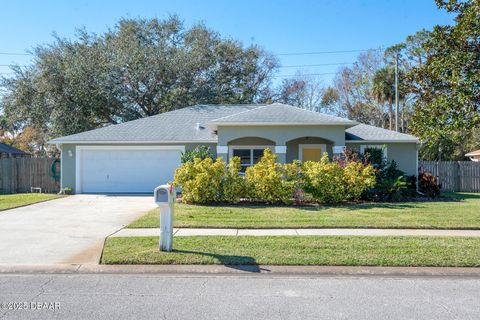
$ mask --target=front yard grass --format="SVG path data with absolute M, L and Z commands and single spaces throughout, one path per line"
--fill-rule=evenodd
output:
M 480 194 L 468 193 L 450 193 L 445 195 L 453 199 L 449 200 L 443 200 L 428 202 L 372 203 L 336 206 L 269 206 L 265 205 L 255 206 L 250 205 L 226 206 L 204 206 L 180 204 L 176 204 L 174 220 L 175 227 L 194 228 L 417 228 L 440 229 L 480 229 Z M 132 228 L 159 228 L 159 212 L 157 207 L 127 227 Z
M 20 194 L 16 194 L 0 195 L 0 211 L 14 208 L 28 205 L 49 200 L 55 199 L 64 196 L 53 194 L 27 193 L 22 193 Z
M 193 237 L 174 237 L 174 252 L 167 253 L 158 251 L 158 237 L 143 237 L 107 238 L 102 257 L 102 264 L 213 264 L 236 265 L 286 265 L 369 266 L 403 266 L 480 267 L 480 238 L 466 237 L 373 237 L 351 236 L 327 236 L 323 237 L 307 236 L 274 236 L 264 237 L 242 236 L 237 237 L 217 236 L 197 236 Z

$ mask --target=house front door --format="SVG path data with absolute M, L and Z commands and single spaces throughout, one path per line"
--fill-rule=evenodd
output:
M 322 144 L 318 145 L 305 145 L 305 144 L 300 146 L 300 159 L 302 162 L 309 161 L 320 161 L 324 152 L 326 152 L 326 145 Z

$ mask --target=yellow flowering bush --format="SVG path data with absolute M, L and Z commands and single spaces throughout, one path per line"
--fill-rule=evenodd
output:
M 348 200 L 359 200 L 363 193 L 375 186 L 376 180 L 375 170 L 372 165 L 367 165 L 357 161 L 351 161 L 344 164 L 329 161 L 328 154 L 324 154 L 320 162 L 308 161 L 302 164 L 297 161 L 287 164 L 276 163 L 277 157 L 271 150 L 266 149 L 263 156 L 258 163 L 248 168 L 244 176 L 240 175 L 240 158 L 234 156 L 228 165 L 220 157 L 214 161 L 210 158 L 201 159 L 196 157 L 192 162 L 185 162 L 175 173 L 174 185 L 181 187 L 183 200 L 187 203 L 196 203 L 203 204 L 217 202 L 224 202 L 235 203 L 244 198 L 254 201 L 269 203 L 290 203 L 295 196 L 297 201 L 304 192 L 309 193 L 317 202 L 332 203 Z
M 376 183 L 376 176 L 374 167 L 370 164 L 366 165 L 361 162 L 357 161 L 352 161 L 347 164 L 344 169 L 345 196 L 349 200 L 356 200 L 360 199 L 363 193 L 368 190 L 374 187 Z
M 219 202 L 223 200 L 222 190 L 222 186 L 225 175 L 225 171 L 226 165 L 222 158 L 218 158 L 214 161 L 210 158 L 201 159 L 196 157 L 193 162 L 187 162 L 175 170 L 174 185 L 176 186 L 180 186 L 182 191 L 182 200 L 188 203 L 198 203 L 202 204 L 214 202 Z
M 320 162 L 310 161 L 303 163 L 302 169 L 302 173 L 304 181 L 304 191 L 312 195 L 314 199 L 321 202 L 330 203 L 339 202 L 345 200 L 345 189 L 343 175 L 343 169 L 338 163 L 329 161 L 328 154 L 324 153 Z
M 275 162 L 277 157 L 270 149 L 265 149 L 263 157 L 261 158 L 259 162 L 252 166 L 247 168 L 245 176 L 247 192 L 247 196 L 254 201 L 259 201 L 269 203 L 276 203 L 280 202 L 285 203 L 289 203 L 293 198 L 297 183 L 297 181 L 290 179 L 289 174 L 293 173 L 294 169 L 293 167 L 289 168 L 289 173 L 284 165 Z
M 304 193 L 302 189 L 302 182 L 303 180 L 301 168 L 301 161 L 295 160 L 291 163 L 287 163 L 282 165 L 284 170 L 285 176 L 285 183 L 288 187 L 293 189 L 293 197 L 296 202 L 300 202 L 304 200 Z
M 348 200 L 358 200 L 365 191 L 375 186 L 376 181 L 375 170 L 372 165 L 366 165 L 357 161 L 348 162 L 343 168 L 338 162 L 330 162 L 326 152 L 319 163 L 310 161 L 304 163 L 302 167 L 303 182 L 304 190 L 312 195 L 315 200 L 327 203 L 333 203 Z
M 228 164 L 222 186 L 223 201 L 233 203 L 239 202 L 241 198 L 245 198 L 245 180 L 243 176 L 239 175 L 240 167 L 240 157 L 233 157 Z

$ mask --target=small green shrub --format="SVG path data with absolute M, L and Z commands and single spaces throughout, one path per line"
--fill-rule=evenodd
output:
M 377 185 L 376 194 L 381 200 L 398 201 L 402 198 L 403 193 L 407 190 L 407 183 L 404 176 L 399 176 L 395 178 L 382 179 L 380 183 Z
M 247 168 L 245 175 L 247 195 L 251 200 L 269 203 L 290 203 L 295 193 L 296 187 L 298 183 L 294 177 L 294 166 L 287 167 L 283 165 L 275 162 L 277 157 L 270 149 L 265 149 L 264 154 L 258 163 L 253 166 Z
M 376 167 L 376 185 L 365 194 L 365 198 L 372 200 L 391 201 L 399 201 L 402 197 L 411 195 L 411 193 L 408 189 L 407 179 L 404 172 L 398 169 L 397 164 L 394 160 L 389 161 L 383 160 L 379 163 L 374 164 L 370 162 L 371 160 L 368 156 L 364 160 Z M 379 149 L 370 149 L 373 150 L 381 150 Z
M 175 173 L 174 182 L 174 186 L 181 186 L 182 192 L 182 200 L 188 203 L 195 203 L 204 204 L 214 202 L 219 202 L 223 200 L 222 187 L 225 175 L 225 163 L 222 158 L 217 158 L 215 162 L 210 158 L 201 159 L 196 157 L 192 162 L 186 162 L 181 167 L 176 169 Z
M 417 190 L 417 177 L 414 175 L 408 175 L 406 176 L 405 177 L 406 185 L 406 189 L 402 192 L 402 196 L 412 198 L 410 197 L 415 197 L 418 195 Z
M 181 154 L 181 160 L 182 164 L 189 162 L 193 162 L 195 158 L 198 158 L 202 160 L 208 158 L 213 158 L 213 156 L 209 147 L 201 145 L 202 146 L 198 146 L 191 150 L 186 151 Z
M 364 152 L 363 157 L 365 161 L 371 164 L 376 168 L 381 168 L 384 164 L 384 156 L 383 158 L 384 147 L 380 148 L 379 148 L 367 147 L 369 148 L 365 148 Z

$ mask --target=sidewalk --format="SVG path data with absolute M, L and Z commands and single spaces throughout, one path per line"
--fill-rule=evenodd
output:
M 174 228 L 174 236 L 443 236 L 466 237 L 480 237 L 480 230 L 454 230 L 448 229 L 444 230 L 436 229 L 374 229 L 344 228 L 318 229 L 228 229 L 186 228 Z M 129 229 L 125 228 L 120 230 L 109 237 L 130 237 L 153 236 L 159 236 L 159 228 L 145 228 Z

